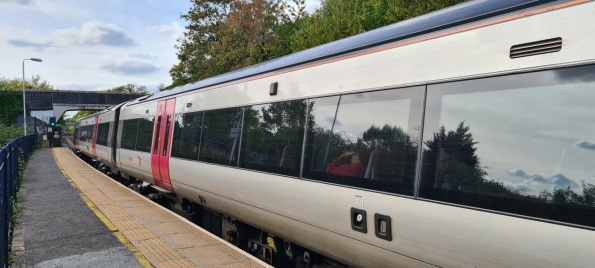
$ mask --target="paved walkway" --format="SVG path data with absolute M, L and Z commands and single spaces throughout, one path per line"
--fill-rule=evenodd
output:
M 29 259 L 30 251 L 28 236 L 31 221 L 35 220 L 36 224 L 61 230 L 56 232 L 65 233 L 67 237 L 77 236 L 87 240 L 87 244 L 97 244 L 91 240 L 102 235 L 87 236 L 86 232 L 64 227 L 59 218 L 78 218 L 78 216 L 71 216 L 73 207 L 77 207 L 77 211 L 92 215 L 95 221 L 92 229 L 102 234 L 107 230 L 110 244 L 102 246 L 98 251 L 93 249 L 84 250 L 91 245 L 80 245 L 77 253 L 61 253 L 61 246 L 57 246 L 59 240 L 50 237 L 40 242 L 39 248 L 53 248 L 56 252 L 43 259 L 31 256 L 36 260 L 25 262 L 26 266 L 38 265 L 60 267 L 74 266 L 119 267 L 205 267 L 271 267 L 254 257 L 234 247 L 217 237 L 116 182 L 90 167 L 64 148 L 54 148 L 55 161 L 49 159 L 52 153 L 49 149 L 37 151 L 33 161 L 29 164 L 28 169 L 53 168 L 43 172 L 54 180 L 63 180 L 63 185 L 55 187 L 68 188 L 78 196 L 63 198 L 60 203 L 68 203 L 73 205 L 68 209 L 53 210 L 56 207 L 45 207 L 55 192 L 36 185 L 35 187 L 45 194 L 45 199 L 40 197 L 41 203 L 29 204 L 25 202 L 25 210 L 44 208 L 45 214 L 52 214 L 57 220 L 50 226 L 44 218 L 28 219 L 23 216 L 25 239 L 25 260 Z M 73 258 L 87 260 L 94 260 L 88 254 L 97 252 L 111 257 L 98 260 L 119 260 L 110 256 L 120 249 L 128 259 L 119 263 L 108 263 L 65 265 Z M 26 188 L 37 182 L 30 178 L 25 187 L 28 196 L 33 187 Z M 57 162 L 64 175 L 58 170 L 56 176 Z M 56 263 L 57 258 L 62 262 Z M 79 235 L 70 235 L 75 232 Z
M 16 255 L 15 267 L 142 267 L 133 255 L 92 212 L 81 198 L 77 189 L 73 188 L 61 172 L 56 163 L 51 149 L 38 149 L 30 161 L 25 172 L 26 179 L 23 183 L 21 194 L 25 198 L 23 212 L 15 231 L 13 251 Z

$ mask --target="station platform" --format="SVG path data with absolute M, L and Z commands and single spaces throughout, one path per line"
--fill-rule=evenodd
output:
M 272 267 L 253 256 L 242 251 L 178 215 L 164 208 L 97 171 L 78 158 L 66 148 L 54 148 L 37 150 L 25 171 L 26 179 L 23 192 L 27 196 L 24 206 L 23 215 L 17 228 L 13 246 L 16 257 L 14 267 Z

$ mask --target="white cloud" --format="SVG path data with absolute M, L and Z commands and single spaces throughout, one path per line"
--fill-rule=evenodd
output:
M 588 150 L 595 150 L 595 142 L 591 141 L 583 140 L 580 141 L 575 143 L 574 146 L 577 147 Z
M 511 170 L 507 171 L 508 174 L 512 176 L 515 176 L 524 178 L 528 178 L 531 176 L 528 174 L 523 170 L 519 169 L 514 169 L 516 170 Z
M 147 30 L 155 33 L 169 35 L 176 39 L 182 37 L 184 32 L 184 29 L 180 25 L 178 22 L 173 22 L 170 24 L 165 24 L 154 26 L 150 26 L 146 28 Z
M 0 0 L 0 3 L 11 3 L 23 5 L 27 5 L 33 2 L 31 1 L 33 0 Z
M 581 187 L 578 183 L 573 180 L 568 178 L 561 174 L 554 174 L 551 178 L 552 182 L 552 186 L 557 189 L 565 189 L 569 188 L 574 190 L 578 190 L 582 188 Z
M 43 43 L 30 42 L 28 41 L 17 39 L 13 39 L 6 41 L 10 44 L 17 47 L 29 47 L 41 50 L 45 48 L 49 47 L 53 45 L 51 42 Z
M 575 191 L 581 191 L 581 186 L 577 182 L 569 178 L 564 175 L 559 173 L 549 174 L 532 174 L 521 169 L 514 169 L 507 172 L 509 175 L 524 178 L 526 179 L 520 183 L 514 183 L 507 181 L 502 181 L 507 188 L 516 189 L 525 189 L 526 186 L 531 188 L 526 188 L 527 191 L 531 190 L 540 191 L 546 190 L 549 192 L 553 192 L 554 189 L 565 189 L 570 188 Z
M 77 45 L 101 45 L 119 47 L 128 47 L 137 45 L 137 42 L 132 39 L 123 31 L 115 25 L 98 21 L 90 21 L 83 24 L 80 30 L 76 28 L 59 29 L 54 32 L 54 37 L 57 42 L 67 43 Z
M 157 60 L 159 57 L 148 54 L 138 53 L 134 53 L 130 54 L 130 58 L 131 57 L 139 59 L 150 60 Z
M 101 68 L 112 73 L 129 75 L 146 74 L 155 72 L 160 69 L 156 66 L 147 62 L 134 59 L 128 59 L 120 61 L 113 61 L 115 60 L 104 62 L 101 67 Z

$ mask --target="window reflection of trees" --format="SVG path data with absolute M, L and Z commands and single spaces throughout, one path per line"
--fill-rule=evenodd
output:
M 594 216 L 582 216 L 592 214 L 595 206 L 595 185 L 581 180 L 582 192 L 576 192 L 569 187 L 560 189 L 544 190 L 537 195 L 529 194 L 522 190 L 511 189 L 502 182 L 489 179 L 489 167 L 481 165 L 480 158 L 476 153 L 478 141 L 474 141 L 470 126 L 462 121 L 455 130 L 447 131 L 443 125 L 431 138 L 426 138 L 423 154 L 423 164 L 421 192 L 422 197 L 428 197 L 440 200 L 502 211 L 555 220 L 594 226 L 595 220 Z
M 193 112 L 195 113 L 177 114 L 174 123 L 174 129 L 171 154 L 172 156 L 186 159 L 197 160 L 199 147 L 202 124 L 202 112 Z
M 405 89 L 392 90 L 344 96 L 340 101 L 338 97 L 312 100 L 310 106 L 314 107 L 308 126 L 308 134 L 304 164 L 303 176 L 306 178 L 365 188 L 409 195 L 413 194 L 418 147 L 419 127 L 415 127 L 417 114 L 420 110 L 417 101 L 422 97 L 415 94 L 424 92 L 419 90 L 408 92 Z M 414 124 L 409 127 L 407 120 Z M 351 158 L 353 154 L 357 155 L 356 159 Z M 375 125 L 383 121 L 383 124 Z
M 419 197 L 517 214 L 595 227 L 595 191 L 592 161 L 595 144 L 590 138 L 595 128 L 589 115 L 593 113 L 593 103 L 595 99 L 595 65 L 577 67 L 429 85 L 427 90 L 423 157 Z
M 240 167 L 262 171 L 294 176 L 299 176 L 305 119 L 307 108 L 307 103 L 304 99 L 303 101 L 294 101 L 252 106 L 245 108 Z
M 150 152 L 152 143 L 152 138 L 154 126 L 154 117 L 139 118 L 138 132 L 137 130 L 138 135 L 136 142 L 136 151 Z
M 199 160 L 201 161 L 225 165 L 235 166 L 237 163 L 237 157 L 239 141 L 239 136 L 231 136 L 232 129 L 241 128 L 242 114 L 242 108 L 230 108 L 226 109 L 208 111 L 204 112 L 203 126 L 200 145 Z

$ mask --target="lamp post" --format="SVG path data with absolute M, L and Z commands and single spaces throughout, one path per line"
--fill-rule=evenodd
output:
M 38 58 L 31 58 L 29 59 L 24 59 L 22 62 L 23 80 L 22 82 L 23 86 L 23 112 L 24 118 L 23 116 L 24 129 L 24 133 L 25 137 L 27 135 L 26 124 L 26 107 L 25 100 L 26 102 L 25 93 L 25 76 L 24 61 L 29 60 L 37 62 L 42 62 L 42 60 Z

